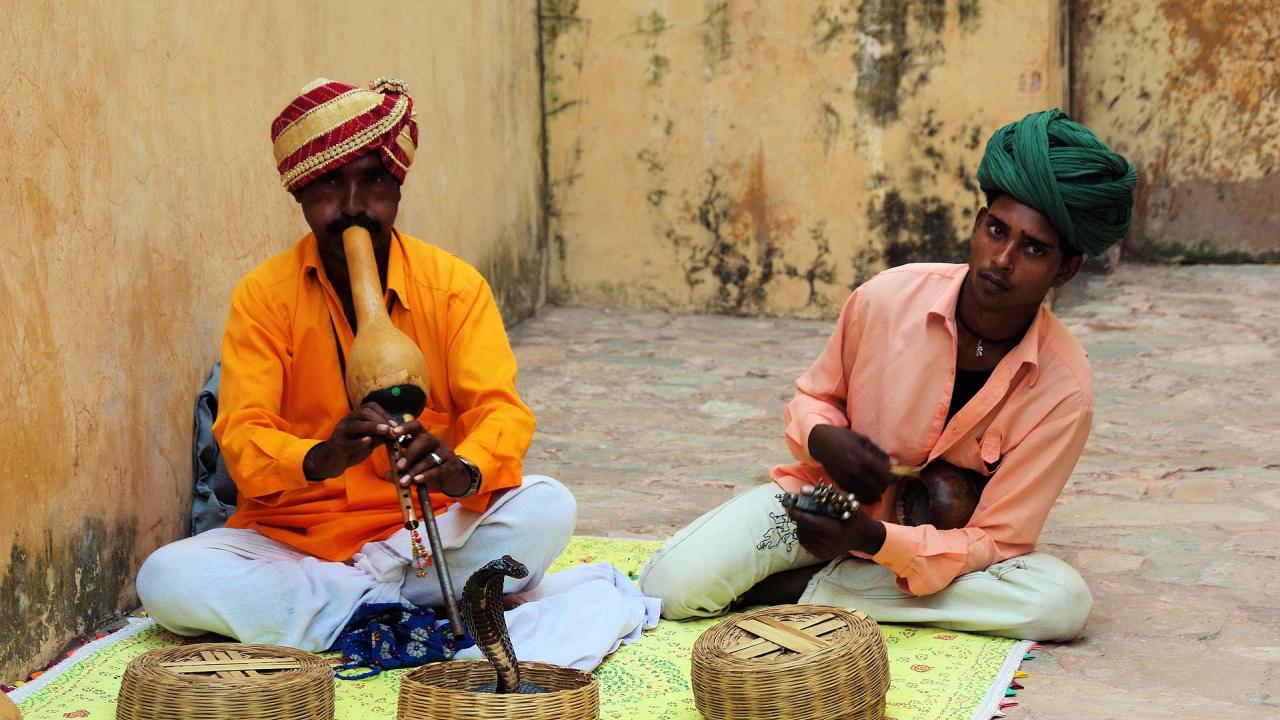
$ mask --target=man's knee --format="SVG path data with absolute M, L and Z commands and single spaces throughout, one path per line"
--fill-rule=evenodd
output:
M 686 581 L 682 581 L 681 569 L 673 563 L 660 560 L 650 565 L 646 565 L 639 576 L 638 585 L 643 594 L 661 600 L 661 615 L 668 620 L 682 620 L 695 616 L 691 606 L 691 592 L 694 588 L 691 577 Z
M 1073 574 L 1073 580 L 1065 583 L 1047 598 L 1039 627 L 1026 639 L 1064 642 L 1072 640 L 1081 634 L 1086 624 L 1093 602 L 1092 596 L 1084 580 L 1077 574 Z
M 643 593 L 663 601 L 663 617 L 674 620 L 696 617 L 713 617 L 723 613 L 739 596 L 768 575 L 791 568 L 797 557 L 790 546 L 780 546 L 775 540 L 785 528 L 775 518 L 786 518 L 776 500 L 777 487 L 769 483 L 749 490 L 703 515 L 668 539 L 641 569 L 639 583 Z
M 183 606 L 191 597 L 192 580 L 187 576 L 194 565 L 190 553 L 181 541 L 157 548 L 144 562 L 138 572 L 135 584 L 139 600 L 150 616 L 163 626 L 175 632 L 183 632 L 183 625 L 177 619 L 183 615 Z
M 522 491 L 519 501 L 538 516 L 538 532 L 546 534 L 567 544 L 573 533 L 576 523 L 576 500 L 570 490 L 558 481 L 547 476 L 535 476 L 541 478 L 540 482 Z
M 182 564 L 179 558 L 180 552 L 175 552 L 172 544 L 157 548 L 143 563 L 138 572 L 136 580 L 136 589 L 140 600 L 145 608 L 161 597 L 172 584 L 170 579 L 174 573 L 181 569 Z
M 1032 568 L 1029 585 L 1035 589 L 1027 598 L 1025 609 L 1027 616 L 1025 622 L 1019 627 L 1013 628 L 1011 634 L 1026 640 L 1065 642 L 1077 638 L 1084 628 L 1093 603 L 1091 592 L 1080 574 L 1064 562 L 1045 553 L 1035 553 Z
M 560 482 L 545 476 L 538 476 L 539 482 L 520 489 L 517 495 L 509 499 L 507 520 L 515 534 L 510 538 L 514 545 L 509 551 L 529 568 L 531 575 L 525 583 L 509 583 L 514 588 L 532 587 L 540 580 L 542 572 L 562 553 L 572 537 L 576 521 L 576 501 L 571 492 Z
M 664 546 L 651 557 L 641 569 L 638 584 L 643 594 L 661 600 L 663 617 L 670 620 L 681 620 L 697 617 L 715 616 L 721 608 L 709 607 L 705 597 L 708 583 L 707 553 L 697 551 L 694 543 L 684 542 L 671 547 Z

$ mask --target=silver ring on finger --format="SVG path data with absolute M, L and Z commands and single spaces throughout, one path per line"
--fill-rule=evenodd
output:
M 433 464 L 433 467 L 443 465 L 443 459 L 435 452 L 429 453 L 429 457 Z

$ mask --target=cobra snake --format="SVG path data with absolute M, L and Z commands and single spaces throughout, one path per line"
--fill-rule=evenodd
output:
M 494 669 L 497 683 L 474 689 L 478 692 L 515 693 L 540 693 L 548 690 L 535 684 L 521 681 L 519 664 L 510 639 L 504 615 L 503 594 L 504 577 L 523 578 L 528 576 L 528 569 L 521 563 L 505 554 L 501 559 L 493 560 L 472 574 L 465 584 L 461 599 L 461 610 L 465 623 L 477 645 Z

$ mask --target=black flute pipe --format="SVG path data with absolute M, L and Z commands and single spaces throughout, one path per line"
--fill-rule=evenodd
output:
M 466 633 L 463 625 L 448 569 L 445 560 L 439 533 L 427 488 L 420 484 L 415 486 L 421 508 L 422 520 L 425 525 L 432 554 L 432 562 L 435 567 L 443 596 L 452 634 L 455 640 L 461 640 Z

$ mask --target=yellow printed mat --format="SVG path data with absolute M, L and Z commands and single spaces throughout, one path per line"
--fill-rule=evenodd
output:
M 886 625 L 881 627 L 886 639 L 892 679 L 886 706 L 886 720 L 987 720 L 995 711 L 1029 643 L 936 629 Z M 690 654 L 695 639 L 718 620 L 705 620 L 683 623 L 663 622 L 632 644 L 623 646 L 597 669 L 603 719 L 698 720 L 690 684 Z M 65 718 L 114 718 L 116 697 L 125 667 L 133 658 L 146 651 L 182 644 L 182 640 L 146 620 L 133 620 L 128 628 L 81 648 L 73 657 L 12 694 L 27 720 L 61 720 Z M 389 720 L 395 717 L 401 671 L 391 671 L 364 681 L 336 681 L 338 720 Z M 610 562 L 632 578 L 659 543 L 576 537 L 552 570 L 580 563 Z

